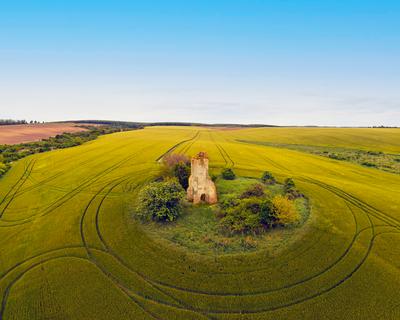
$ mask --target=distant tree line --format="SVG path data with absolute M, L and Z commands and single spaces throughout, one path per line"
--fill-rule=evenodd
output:
M 277 126 L 265 124 L 236 124 L 220 123 L 210 124 L 202 123 L 182 122 L 152 122 L 148 123 L 141 123 L 142 125 L 147 126 L 193 126 L 214 127 L 277 127 Z
M 386 126 L 382 125 L 380 126 L 372 126 L 372 128 L 398 128 L 400 127 L 394 126 Z
M 122 121 L 104 120 L 78 120 L 74 121 L 68 121 L 72 123 L 85 124 L 89 124 L 104 125 L 114 127 L 122 128 L 126 128 L 139 129 L 144 127 L 143 123 L 135 122 Z
M 30 119 L 29 124 L 37 124 L 44 123 L 44 121 L 41 122 L 36 120 L 31 120 Z
M 35 120 L 30 120 L 29 122 L 26 120 L 22 120 L 4 119 L 0 119 L 0 125 L 13 125 L 30 124 L 37 124 L 44 123 L 44 121 L 42 122 Z
M 14 125 L 23 124 L 27 124 L 27 121 L 25 120 L 21 120 L 5 119 L 0 119 L 0 125 Z
M 94 124 L 107 125 L 118 126 L 120 125 L 126 127 L 128 126 L 134 128 L 150 126 L 195 126 L 216 127 L 277 127 L 273 125 L 255 124 L 208 124 L 203 123 L 181 122 L 128 122 L 124 121 L 102 120 L 74 120 L 76 121 L 69 121 L 74 123 L 89 124 Z

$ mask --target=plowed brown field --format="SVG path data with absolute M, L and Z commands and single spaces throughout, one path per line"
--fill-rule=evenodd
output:
M 79 127 L 73 123 L 48 123 L 44 124 L 37 124 L 15 125 L 8 125 L 0 126 L 0 144 L 16 144 L 26 142 L 36 141 L 53 136 L 66 132 L 77 132 L 86 130 L 85 128 Z

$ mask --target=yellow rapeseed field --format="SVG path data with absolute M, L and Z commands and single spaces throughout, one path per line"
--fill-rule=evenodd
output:
M 0 319 L 108 319 L 400 319 L 400 175 L 291 150 L 240 141 L 250 141 L 346 147 L 400 154 L 400 129 L 268 128 L 225 130 L 194 127 L 150 127 L 145 129 L 103 136 L 81 146 L 34 155 L 18 161 L 0 181 Z M 208 151 L 211 171 L 217 173 L 224 167 L 234 168 L 235 174 L 250 177 L 260 177 L 262 172 L 268 170 L 280 181 L 291 176 L 299 189 L 310 198 L 311 214 L 301 230 L 301 237 L 272 256 L 261 250 L 247 253 L 218 255 L 202 255 L 171 244 L 153 240 L 132 217 L 132 204 L 139 189 L 159 174 L 161 157 L 170 151 L 192 155 L 200 151 Z

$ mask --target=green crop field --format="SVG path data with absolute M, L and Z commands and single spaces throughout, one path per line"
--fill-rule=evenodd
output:
M 400 129 L 261 128 L 255 129 L 223 130 L 189 127 L 150 127 L 145 129 L 102 136 L 81 146 L 33 155 L 16 162 L 0 183 L 0 319 L 245 319 L 400 319 L 400 175 L 346 161 L 340 161 L 300 151 L 276 147 L 261 143 L 292 144 L 335 147 L 379 151 L 390 154 L 400 154 Z M 231 254 L 200 254 L 166 241 L 154 240 L 132 216 L 132 205 L 141 186 L 155 178 L 161 169 L 159 161 L 168 151 L 193 155 L 201 150 L 209 153 L 211 172 L 218 173 L 224 167 L 232 167 L 238 176 L 259 177 L 263 171 L 270 170 L 280 182 L 291 176 L 300 190 L 310 198 L 311 214 L 301 229 L 300 236 L 273 255 L 261 250 Z

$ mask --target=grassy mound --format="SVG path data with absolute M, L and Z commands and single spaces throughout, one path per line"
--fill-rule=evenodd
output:
M 188 203 L 186 204 L 183 216 L 173 223 L 149 223 L 144 226 L 145 230 L 154 238 L 161 242 L 165 239 L 191 251 L 206 254 L 214 253 L 218 254 L 227 253 L 241 253 L 258 250 L 265 250 L 264 254 L 275 255 L 280 251 L 297 240 L 301 237 L 302 231 L 297 229 L 301 225 L 305 222 L 310 212 L 307 198 L 300 198 L 295 201 L 296 207 L 301 215 L 301 219 L 296 226 L 292 226 L 287 228 L 275 228 L 263 233 L 257 234 L 248 234 L 226 235 L 221 230 L 219 214 L 220 214 L 219 204 L 210 206 L 206 204 L 194 206 Z M 231 196 L 237 198 L 250 187 L 259 181 L 258 179 L 240 177 L 233 180 L 217 179 L 216 184 L 220 202 Z M 279 184 L 266 186 L 266 191 L 271 193 L 271 195 L 283 194 L 283 185 Z

